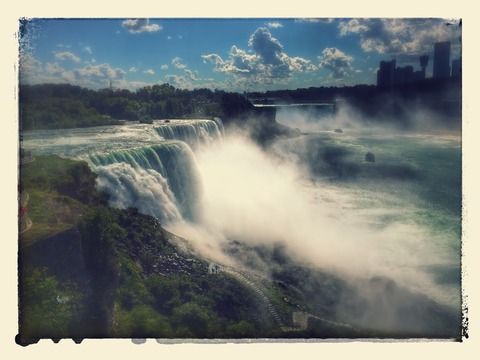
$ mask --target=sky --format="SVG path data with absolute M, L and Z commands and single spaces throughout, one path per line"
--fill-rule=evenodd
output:
M 338 86 L 376 83 L 376 74 L 380 60 L 396 59 L 398 66 L 413 65 L 415 70 L 419 70 L 418 55 L 430 54 L 427 76 L 433 71 L 433 43 L 440 41 L 450 41 L 452 48 L 451 59 L 459 58 L 461 30 L 456 19 L 414 18 L 405 19 L 353 18 L 348 19 L 334 18 L 268 19 L 264 18 L 236 19 L 31 19 L 24 24 L 20 39 L 20 82 L 26 84 L 53 83 L 67 83 L 95 89 L 111 86 L 133 90 L 150 85 L 168 83 L 179 88 L 206 88 L 233 91 L 259 91 L 326 86 Z

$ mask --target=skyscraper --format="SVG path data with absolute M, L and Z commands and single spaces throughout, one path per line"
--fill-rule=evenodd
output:
M 379 70 L 377 72 L 377 87 L 382 88 L 389 88 L 393 86 L 394 82 L 394 78 L 396 63 L 395 59 L 390 61 L 381 61 Z
M 428 55 L 423 55 L 419 57 L 420 64 L 421 68 L 421 72 L 420 77 L 421 79 L 425 79 L 426 75 L 426 69 L 428 65 L 428 61 L 429 59 Z
M 433 78 L 439 79 L 446 78 L 450 77 L 450 42 L 446 41 L 447 42 L 439 42 L 434 44 L 434 52 L 433 73 Z

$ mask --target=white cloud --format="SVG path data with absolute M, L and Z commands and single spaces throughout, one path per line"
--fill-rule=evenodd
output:
M 164 79 L 173 86 L 184 89 L 191 89 L 201 87 L 211 87 L 209 88 L 217 87 L 215 83 L 207 79 L 202 79 L 198 77 L 198 72 L 190 69 L 182 61 L 181 57 L 176 57 L 172 59 L 171 63 L 175 69 L 182 71 L 182 75 L 170 74 L 165 75 Z M 167 70 L 169 67 L 166 63 L 161 66 L 161 70 Z
M 85 67 L 72 70 L 75 75 L 76 79 L 81 82 L 100 83 L 106 83 L 107 80 L 116 80 L 123 79 L 126 73 L 125 71 L 120 68 L 112 68 L 109 64 L 103 63 L 105 64 L 94 65 L 90 65 Z
M 152 69 L 148 69 L 142 72 L 149 75 L 154 75 L 155 73 L 156 72 Z
M 89 54 L 92 54 L 93 52 L 91 47 L 89 46 L 85 46 L 83 49 L 83 51 Z
M 455 24 L 447 26 L 447 21 L 443 19 L 403 19 L 395 18 L 393 19 L 352 19 L 340 22 L 339 26 L 340 36 L 347 36 L 353 34 L 359 36 L 361 48 L 367 52 L 374 52 L 382 54 L 400 55 L 418 55 L 422 53 L 428 53 L 432 51 L 434 42 L 451 40 L 453 47 L 459 48 L 459 38 L 461 34 L 460 28 Z
M 176 57 L 172 59 L 171 63 L 175 68 L 180 69 L 184 69 L 188 67 L 186 65 L 182 63 L 182 59 L 180 57 Z
M 172 38 L 173 37 L 169 35 L 168 37 L 167 35 L 167 40 L 171 40 Z
M 82 67 L 78 67 L 71 70 L 63 68 L 60 64 L 47 62 L 45 64 L 35 58 L 31 54 L 25 53 L 20 56 L 20 79 L 21 83 L 26 84 L 55 83 L 67 83 L 92 88 L 99 88 L 108 86 L 109 81 L 123 81 L 126 73 L 120 68 L 115 68 L 108 64 L 91 65 L 91 64 Z
M 282 26 L 284 25 L 279 22 L 269 22 L 265 24 L 270 28 L 279 28 L 284 27 Z
M 340 50 L 336 48 L 326 48 L 322 51 L 322 55 L 318 57 L 320 67 L 324 68 L 330 71 L 333 78 L 338 79 L 344 78 L 352 68 L 351 64 L 354 59 Z
M 230 50 L 228 59 L 224 59 L 219 55 L 214 53 L 202 55 L 204 62 L 214 64 L 214 71 L 230 74 L 235 77 L 235 82 L 244 84 L 253 83 L 271 84 L 289 79 L 294 72 L 310 72 L 318 69 L 316 65 L 312 64 L 310 60 L 299 57 L 290 57 L 283 49 L 283 47 L 279 40 L 273 37 L 268 29 L 264 27 L 259 27 L 249 38 L 248 45 L 251 51 L 248 52 L 233 45 Z
M 331 23 L 336 19 L 332 18 L 298 18 L 294 20 L 295 22 L 304 23 Z
M 146 32 L 156 32 L 162 30 L 163 28 L 161 25 L 157 24 L 151 24 L 149 19 L 127 19 L 122 22 L 122 27 L 126 28 L 129 33 L 136 34 Z
M 71 52 L 65 51 L 61 52 L 54 52 L 55 59 L 63 61 L 65 61 L 80 62 L 81 58 Z
M 137 72 L 138 70 L 138 68 L 134 67 L 130 67 L 128 71 L 131 72 Z
M 185 74 L 188 79 L 194 81 L 195 81 L 199 80 L 197 76 L 196 72 L 193 71 L 189 69 L 184 69 Z

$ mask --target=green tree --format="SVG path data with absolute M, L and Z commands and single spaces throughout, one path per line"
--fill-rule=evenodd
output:
M 78 313 L 79 305 L 79 295 L 75 292 L 73 288 L 61 286 L 55 277 L 47 274 L 47 268 L 34 268 L 21 275 L 20 290 L 20 337 L 26 340 L 40 338 L 56 338 L 69 337 L 70 333 L 69 329 Z
M 106 208 L 98 208 L 86 217 L 79 225 L 79 229 L 81 234 L 83 255 L 86 266 L 91 276 L 91 281 L 93 293 L 92 300 L 92 324 L 98 332 L 98 336 L 103 336 L 108 335 L 112 325 L 112 314 L 116 288 L 118 284 L 120 266 L 117 247 L 118 242 L 126 235 L 125 231 L 116 223 L 111 211 Z

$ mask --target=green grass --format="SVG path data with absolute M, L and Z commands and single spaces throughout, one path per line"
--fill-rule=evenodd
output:
M 31 228 L 20 235 L 20 242 L 21 246 L 29 245 L 39 240 L 59 233 L 75 226 L 81 218 L 88 211 L 89 206 L 100 202 L 100 196 L 95 189 L 95 175 L 89 169 L 87 163 L 62 158 L 55 156 L 37 156 L 33 162 L 21 166 L 20 181 L 21 188 L 29 194 L 28 214 L 33 224 Z

